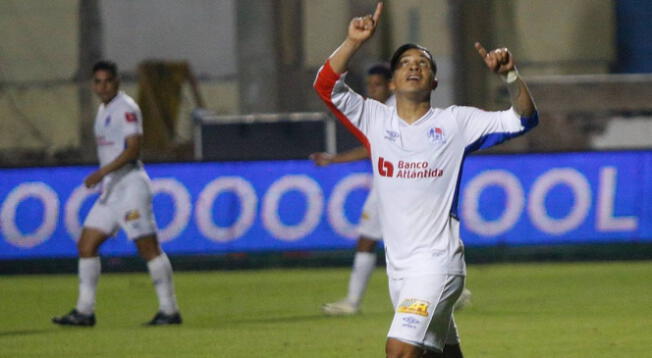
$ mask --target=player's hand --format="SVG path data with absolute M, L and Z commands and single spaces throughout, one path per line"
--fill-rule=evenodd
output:
M 513 57 L 509 50 L 506 48 L 499 48 L 488 52 L 479 42 L 475 42 L 475 47 L 480 55 L 483 59 L 487 67 L 493 72 L 500 75 L 504 75 L 515 68 L 515 65 Z
M 101 170 L 97 170 L 84 179 L 84 184 L 87 188 L 91 188 L 101 182 L 104 176 L 104 175 Z
M 362 17 L 357 17 L 351 20 L 348 30 L 348 38 L 353 41 L 361 43 L 366 41 L 372 36 L 376 29 L 382 14 L 383 7 L 383 3 L 379 2 L 376 7 L 375 11 L 373 15 L 370 14 Z
M 328 153 L 320 152 L 322 153 L 316 153 L 310 154 L 309 159 L 311 159 L 316 165 L 321 166 L 326 166 L 332 163 L 333 155 Z

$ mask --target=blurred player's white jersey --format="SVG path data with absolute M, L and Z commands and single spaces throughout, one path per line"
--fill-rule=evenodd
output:
M 380 219 L 386 248 L 387 270 L 390 278 L 412 277 L 433 274 L 465 275 L 465 268 L 463 246 L 459 236 L 459 224 L 456 214 L 461 168 L 465 155 L 474 150 L 491 146 L 523 133 L 537 124 L 537 117 L 521 118 L 512 109 L 499 112 L 487 112 L 475 108 L 454 106 L 443 109 L 432 108 L 421 118 L 409 125 L 399 117 L 395 108 L 370 99 L 366 99 L 351 90 L 344 82 L 344 77 L 335 73 L 328 62 L 320 70 L 314 85 L 320 96 L 334 113 L 370 150 L 374 174 L 374 187 L 378 190 L 379 198 Z
M 98 148 L 98 154 L 100 167 L 105 166 L 113 160 L 124 151 L 127 137 L 134 135 L 139 135 L 143 133 L 142 124 L 142 116 L 139 108 L 135 101 L 123 92 L 121 91 L 107 104 L 102 103 L 99 107 L 95 120 L 94 131 Z
M 388 106 L 392 107 L 396 107 L 396 98 L 394 94 L 392 94 L 384 103 Z
M 152 209 L 152 194 L 150 181 L 140 162 L 129 163 L 104 177 L 102 183 L 102 195 L 95 203 L 85 221 L 84 226 L 98 229 L 108 235 L 114 233 L 119 226 L 124 229 L 129 239 L 134 239 L 155 233 L 156 227 Z M 96 117 L 94 129 L 97 143 L 100 166 L 104 166 L 111 162 L 125 150 L 127 138 L 133 135 L 139 135 L 143 133 L 141 112 L 135 101 L 123 92 L 119 92 L 108 104 L 101 104 Z

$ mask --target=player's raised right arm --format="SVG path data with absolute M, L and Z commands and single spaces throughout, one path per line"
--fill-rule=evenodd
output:
M 347 36 L 343 43 L 333 52 L 329 58 L 330 66 L 336 74 L 341 74 L 347 71 L 349 61 L 357 51 L 374 33 L 380 20 L 383 8 L 383 3 L 379 2 L 376 7 L 374 14 L 370 14 L 362 17 L 357 17 L 351 20 L 348 29 Z
M 369 111 L 364 111 L 365 101 L 363 97 L 350 89 L 344 82 L 343 73 L 347 71 L 348 63 L 351 58 L 357 51 L 374 33 L 380 19 L 383 7 L 383 2 L 379 2 L 373 15 L 355 18 L 350 22 L 346 39 L 333 53 L 319 71 L 313 85 L 317 93 L 331 111 L 361 142 L 368 149 L 369 143 L 366 137 L 366 123 L 362 115 Z

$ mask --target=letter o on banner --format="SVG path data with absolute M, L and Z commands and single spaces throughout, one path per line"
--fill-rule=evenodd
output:
M 343 236 L 350 239 L 357 239 L 358 235 L 357 224 L 351 223 L 346 216 L 344 205 L 347 198 L 353 190 L 360 188 L 365 188 L 370 189 L 372 184 L 372 175 L 368 173 L 355 173 L 347 176 L 338 182 L 334 188 L 331 194 L 327 210 L 329 222 L 334 231 Z
M 59 210 L 59 199 L 55 191 L 47 185 L 41 182 L 27 182 L 19 185 L 10 192 L 4 202 L 0 211 L 0 228 L 9 244 L 17 247 L 26 248 L 32 248 L 48 240 L 56 228 Z M 33 197 L 41 201 L 44 207 L 44 220 L 38 228 L 31 234 L 23 234 L 15 224 L 17 206 L 28 197 Z
M 86 188 L 83 184 L 74 189 L 65 205 L 64 212 L 64 218 L 66 229 L 69 234 L 74 241 L 78 241 L 82 230 L 82 225 L 79 220 L 79 211 L 84 201 L 90 196 L 99 193 L 98 185 L 97 187 L 90 189 Z
M 464 194 L 463 205 L 463 211 L 464 221 L 469 230 L 482 236 L 494 236 L 499 235 L 509 230 L 517 223 L 525 204 L 525 195 L 519 180 L 510 172 L 502 170 L 491 170 L 482 173 L 474 178 L 468 183 Z M 502 214 L 498 219 L 491 221 L 487 221 L 479 214 L 479 198 L 482 192 L 487 186 L 499 186 L 506 194 L 506 205 Z
M 532 223 L 539 229 L 544 232 L 556 235 L 560 235 L 577 228 L 585 219 L 588 214 L 591 203 L 591 192 L 590 185 L 584 176 L 575 169 L 567 168 L 561 168 L 557 169 L 552 169 L 537 179 L 532 188 L 530 195 L 528 209 Z M 572 190 L 574 197 L 574 205 L 570 212 L 565 218 L 557 219 L 550 217 L 545 206 L 545 199 L 550 189 L 559 184 L 565 184 Z
M 174 216 L 170 223 L 164 228 L 159 228 L 158 233 L 159 242 L 168 242 L 175 238 L 186 228 L 190 218 L 192 205 L 190 196 L 185 186 L 175 179 L 169 178 L 157 178 L 152 181 L 152 187 L 153 195 L 161 193 L 169 195 L 172 199 L 174 203 Z
M 302 175 L 287 175 L 282 177 L 272 184 L 265 195 L 263 202 L 262 217 L 263 223 L 266 229 L 276 238 L 286 241 L 295 241 L 304 237 L 314 230 L 319 223 L 323 209 L 323 194 L 321 188 L 317 182 L 308 176 Z M 299 224 L 291 226 L 283 224 L 278 213 L 280 199 L 287 191 L 296 190 L 302 193 L 306 197 L 307 203 L 307 211 Z
M 210 240 L 220 242 L 227 242 L 232 241 L 240 237 L 250 229 L 255 219 L 258 200 L 255 190 L 248 181 L 240 177 L 230 176 L 226 176 L 214 180 L 207 185 L 201 192 L 195 209 L 195 213 L 198 227 L 201 233 Z M 212 207 L 217 196 L 224 192 L 232 192 L 239 198 L 241 205 L 241 210 L 238 219 L 229 227 L 218 227 L 213 220 L 212 213 Z

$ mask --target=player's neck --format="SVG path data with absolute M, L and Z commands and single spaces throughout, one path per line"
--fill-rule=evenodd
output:
M 387 101 L 391 96 L 392 95 L 386 95 L 388 96 L 380 97 L 376 100 L 380 102 L 382 103 L 386 103 Z
M 102 102 L 105 106 L 112 102 L 118 95 L 121 92 L 117 91 L 115 95 L 106 101 L 102 101 Z
M 397 112 L 399 117 L 404 121 L 409 124 L 413 123 L 425 115 L 430 109 L 430 104 L 429 99 L 419 100 L 413 100 L 405 97 L 403 98 L 397 98 Z

